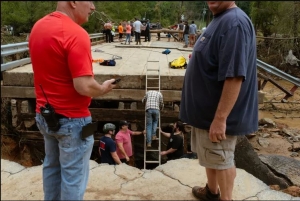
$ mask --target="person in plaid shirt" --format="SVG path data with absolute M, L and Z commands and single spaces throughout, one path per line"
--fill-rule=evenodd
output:
M 158 121 L 159 116 L 160 114 L 160 110 L 162 110 L 164 106 L 163 99 L 163 97 L 161 93 L 157 91 L 149 90 L 151 91 L 146 92 L 146 94 L 142 100 L 143 104 L 146 100 L 146 104 L 145 108 L 146 112 L 146 131 L 147 135 L 146 137 L 147 147 L 151 147 L 151 144 L 152 140 L 156 140 L 156 132 Z

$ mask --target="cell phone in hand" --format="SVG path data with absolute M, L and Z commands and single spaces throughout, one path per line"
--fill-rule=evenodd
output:
M 119 78 L 118 79 L 114 79 L 116 80 L 111 84 L 116 84 L 122 80 Z

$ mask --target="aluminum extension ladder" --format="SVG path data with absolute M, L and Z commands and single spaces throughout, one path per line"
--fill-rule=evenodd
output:
M 146 80 L 145 89 L 147 93 L 150 90 L 160 91 L 160 84 L 161 86 L 160 77 L 160 68 L 159 61 L 147 61 L 146 68 Z M 154 141 L 159 141 L 158 142 L 158 147 L 153 147 L 153 142 L 154 142 L 152 139 L 152 147 L 150 148 L 147 147 L 146 138 L 145 136 L 144 145 L 144 169 L 146 169 L 146 164 L 152 163 L 153 164 L 157 163 L 157 164 L 161 165 L 161 134 L 159 130 L 159 129 L 161 125 L 161 118 L 159 114 L 157 130 L 158 130 L 158 133 L 157 140 Z M 147 157 L 147 153 L 151 153 L 156 152 L 158 153 L 158 160 L 149 160 Z M 146 110 L 145 112 L 145 130 L 146 128 Z M 150 67 L 149 64 L 153 64 Z

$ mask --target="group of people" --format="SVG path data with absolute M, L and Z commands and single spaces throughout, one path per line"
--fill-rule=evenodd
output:
M 125 41 L 125 45 L 128 43 L 132 42 L 132 37 L 136 38 L 135 39 L 136 45 L 141 45 L 141 31 L 145 29 L 145 38 L 144 42 L 150 41 L 151 39 L 150 26 L 150 22 L 148 18 L 144 24 L 142 24 L 140 20 L 136 17 L 134 23 L 133 21 L 121 22 L 119 24 L 117 28 L 118 29 L 119 37 L 119 42 L 123 42 L 123 35 L 125 32 L 126 36 Z M 113 40 L 115 33 L 115 28 L 114 23 L 109 20 L 104 25 L 104 32 L 106 36 L 106 42 L 109 43 L 113 42 Z
M 101 157 L 101 163 L 107 163 L 111 165 L 114 165 L 124 163 L 128 164 L 132 155 L 132 150 L 131 135 L 136 135 L 145 134 L 145 131 L 133 131 L 128 128 L 129 123 L 127 121 L 123 120 L 119 122 L 119 132 L 116 134 L 115 138 L 115 142 L 112 138 L 112 136 L 114 136 L 116 128 L 115 124 L 109 123 L 105 124 L 103 127 L 104 136 L 101 137 L 99 143 L 99 153 Z
M 132 22 L 130 21 L 127 22 L 123 21 L 125 22 L 120 22 L 118 26 L 117 27 L 119 35 L 119 42 L 122 42 L 123 40 L 123 35 L 124 33 L 126 34 L 125 45 L 127 41 L 130 45 L 131 40 L 131 36 L 133 36 Z M 104 28 L 103 33 L 105 34 L 106 42 L 107 43 L 109 43 L 114 42 L 114 38 L 116 30 L 115 27 L 114 22 L 113 22 L 109 20 L 104 24 Z
M 249 17 L 232 1 L 207 1 L 208 6 L 214 17 L 195 44 L 184 78 L 181 98 L 179 118 L 184 122 L 192 126 L 191 133 L 191 150 L 197 154 L 200 165 L 206 167 L 207 183 L 204 187 L 196 186 L 192 188 L 193 195 L 201 200 L 232 200 L 232 196 L 236 171 L 234 160 L 234 154 L 237 137 L 249 134 L 258 130 L 257 76 L 256 67 L 256 41 L 255 30 Z M 87 186 L 89 175 L 89 163 L 94 141 L 93 133 L 89 132 L 83 137 L 83 131 L 90 127 L 92 120 L 91 114 L 88 107 L 93 97 L 98 97 L 108 93 L 116 86 L 115 79 L 109 79 L 100 84 L 95 80 L 92 66 L 91 43 L 88 34 L 81 25 L 87 22 L 95 7 L 92 1 L 58 1 L 56 11 L 45 16 L 36 22 L 32 28 L 29 40 L 29 48 L 33 70 L 36 101 L 36 124 L 44 138 L 45 154 L 43 165 L 43 187 L 45 200 L 82 200 Z M 123 142 L 123 151 L 121 145 L 118 154 L 120 161 L 113 160 L 117 163 L 130 157 L 130 152 L 126 153 L 125 143 L 129 132 L 125 123 L 116 137 L 117 144 Z M 171 137 L 173 142 L 163 154 L 173 154 L 173 144 L 180 144 L 177 139 L 180 135 L 176 129 L 173 134 L 164 134 Z M 104 128 L 109 137 L 114 127 L 111 125 Z M 113 159 L 118 157 L 114 154 Z
M 181 20 L 179 24 L 177 25 L 177 29 L 175 30 L 183 31 L 183 32 L 178 34 L 179 41 L 184 41 L 185 43 L 186 44 L 182 47 L 187 48 L 189 45 L 189 47 L 193 47 L 196 41 L 197 29 L 197 25 L 196 25 L 193 20 L 189 26 L 188 21 Z
M 105 124 L 103 127 L 104 136 L 101 137 L 99 143 L 99 153 L 101 157 L 101 163 L 107 163 L 113 165 L 123 163 L 128 163 L 132 154 L 131 135 L 135 135 L 146 134 L 146 140 L 147 148 L 151 148 L 151 144 L 153 140 L 157 140 L 157 131 L 158 123 L 160 112 L 164 106 L 163 100 L 163 96 L 160 91 L 150 90 L 145 95 L 142 101 L 145 105 L 146 119 L 146 128 L 143 132 L 137 131 L 131 131 L 128 127 L 129 123 L 127 121 L 123 120 L 119 122 L 119 132 L 115 136 L 115 144 L 112 138 L 115 133 L 116 127 L 114 124 L 110 123 Z M 181 121 L 178 121 L 173 124 L 173 128 L 171 133 L 163 132 L 160 127 L 159 132 L 169 139 L 166 151 L 162 151 L 161 154 L 162 156 L 166 155 L 168 160 L 172 160 L 182 158 L 184 154 L 184 134 L 183 136 L 184 126 Z M 188 155 L 186 158 L 190 158 Z M 187 151 L 191 152 L 190 150 Z
M 99 154 L 101 158 L 101 163 L 106 163 L 110 165 L 115 165 L 123 163 L 129 164 L 129 162 L 133 154 L 132 147 L 131 139 L 131 135 L 138 135 L 143 134 L 145 135 L 146 131 L 133 131 L 128 128 L 129 124 L 127 121 L 123 120 L 119 124 L 119 132 L 115 135 L 116 126 L 111 123 L 106 123 L 103 128 L 104 135 L 100 138 L 99 143 Z M 168 138 L 167 150 L 161 152 L 161 155 L 167 157 L 167 160 L 173 160 L 181 158 L 197 158 L 197 155 L 190 150 L 190 143 L 186 154 L 184 154 L 184 136 L 183 132 L 185 127 L 181 121 L 177 121 L 173 124 L 173 128 L 171 133 L 163 132 L 160 128 L 160 131 L 164 136 Z M 116 140 L 114 142 L 113 136 Z

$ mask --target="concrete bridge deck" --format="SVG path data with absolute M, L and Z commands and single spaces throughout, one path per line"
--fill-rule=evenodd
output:
M 151 42 L 142 42 L 142 45 L 135 45 L 135 41 L 128 45 L 124 45 L 119 42 L 109 43 L 104 43 L 97 45 L 91 47 L 92 55 L 93 59 L 112 59 L 114 55 L 121 57 L 121 59 L 116 59 L 116 66 L 102 66 L 97 63 L 92 63 L 96 81 L 102 82 L 107 79 L 120 77 L 122 80 L 118 85 L 119 88 L 124 89 L 145 89 L 145 78 L 147 61 L 159 61 L 161 72 L 161 89 L 181 90 L 183 78 L 185 73 L 185 69 L 173 69 L 169 68 L 168 63 L 180 56 L 184 56 L 188 60 L 188 56 L 192 53 L 192 48 L 183 48 L 183 44 L 178 42 L 167 42 L 167 38 L 162 38 L 161 41 L 152 40 Z M 3 86 L 24 86 L 28 87 L 33 86 L 33 77 L 32 64 L 27 64 L 27 65 L 3 72 Z M 161 53 L 167 48 L 171 50 L 170 54 L 166 55 Z M 152 63 L 148 63 L 149 67 L 147 68 L 158 68 Z M 101 51 L 99 52 L 95 52 L 96 49 Z
M 148 68 L 158 68 L 154 65 L 160 64 L 161 90 L 164 96 L 164 101 L 180 101 L 181 95 L 181 90 L 185 72 L 185 69 L 171 69 L 168 65 L 170 61 L 176 59 L 180 56 L 184 56 L 188 60 L 188 56 L 192 53 L 192 48 L 183 48 L 184 43 L 172 41 L 167 42 L 167 38 L 163 37 L 158 42 L 154 35 L 151 42 L 142 42 L 142 45 L 135 45 L 135 41 L 129 45 L 125 45 L 120 42 L 98 44 L 91 47 L 92 55 L 93 59 L 112 59 L 114 55 L 122 58 L 120 59 L 116 59 L 116 66 L 102 66 L 97 63 L 93 63 L 93 68 L 96 80 L 101 83 L 107 79 L 116 78 L 121 78 L 122 80 L 112 92 L 104 96 L 102 96 L 94 99 L 113 100 L 139 100 L 144 96 L 146 79 L 146 65 L 149 64 Z M 32 64 L 28 64 L 23 66 L 3 72 L 3 80 L 1 88 L 1 97 L 22 98 L 35 98 L 33 83 L 33 77 Z M 170 49 L 171 53 L 167 55 L 161 53 L 166 49 Z M 158 61 L 158 63 L 148 62 L 146 61 Z M 97 50 L 101 52 L 94 51 Z

